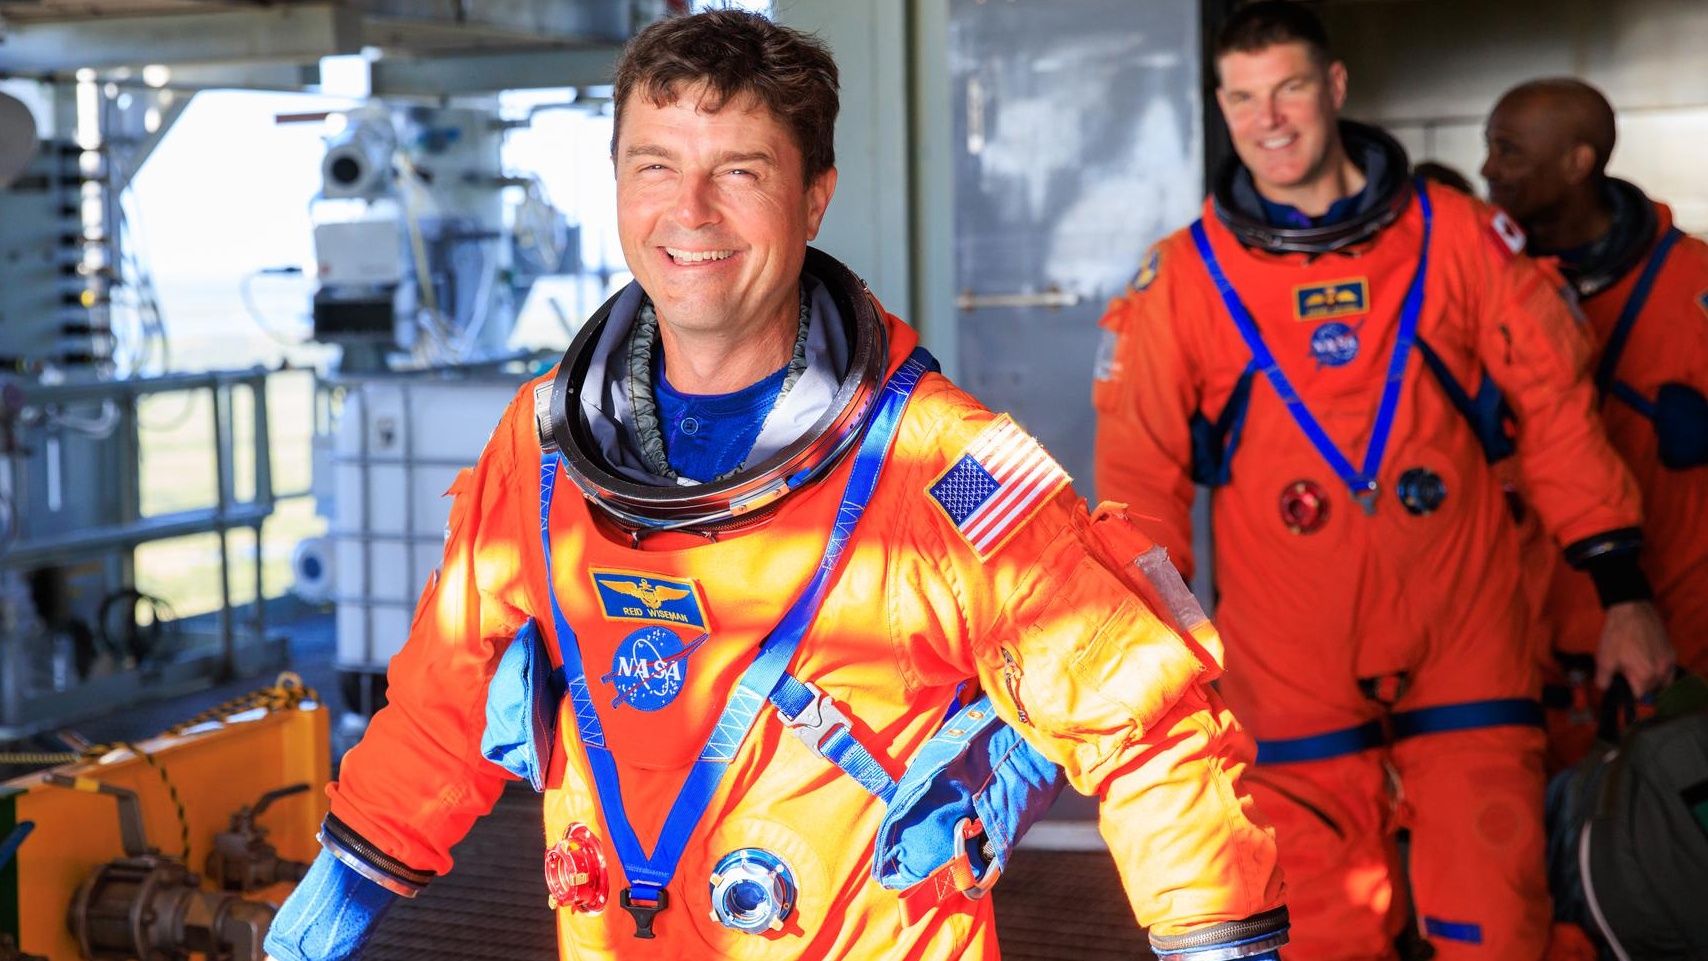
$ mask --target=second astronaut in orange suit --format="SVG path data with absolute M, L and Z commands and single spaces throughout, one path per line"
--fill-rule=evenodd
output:
M 1488 121 L 1484 173 L 1493 199 L 1526 227 L 1531 254 L 1555 258 L 1593 329 L 1598 394 L 1609 437 L 1637 478 L 1645 508 L 1643 565 L 1682 666 L 1708 674 L 1708 400 L 1708 244 L 1681 233 L 1668 206 L 1651 200 L 1636 186 L 1605 173 L 1616 135 L 1613 109 L 1599 90 L 1572 78 L 1530 81 L 1504 94 Z M 1556 649 L 1568 659 L 1593 654 L 1602 619 L 1592 584 L 1579 572 L 1558 568 L 1549 600 Z
M 1217 38 L 1218 97 L 1239 158 L 1219 175 L 1201 221 L 1159 243 L 1147 256 L 1128 293 L 1111 304 L 1093 394 L 1098 413 L 1098 495 L 1127 503 L 1188 572 L 1192 569 L 1190 514 L 1195 479 L 1212 486 L 1218 617 L 1230 654 L 1221 691 L 1260 741 L 1252 791 L 1276 825 L 1300 958 L 1392 959 L 1410 901 L 1436 957 L 1531 961 L 1544 955 L 1551 916 L 1543 869 L 1539 679 L 1528 645 L 1515 533 L 1491 459 L 1513 451 L 1500 428 L 1502 397 L 1516 424 L 1515 452 L 1531 498 L 1552 538 L 1603 586 L 1610 604 L 1601 655 L 1643 687 L 1667 669 L 1669 652 L 1635 556 L 1641 539 L 1637 489 L 1594 418 L 1586 342 L 1552 275 L 1523 255 L 1523 235 L 1511 220 L 1455 191 L 1413 186 L 1401 147 L 1380 130 L 1338 120 L 1347 80 L 1314 16 L 1292 3 L 1260 2 L 1237 10 Z M 1409 893 L 1399 873 L 1392 833 L 1410 829 Z

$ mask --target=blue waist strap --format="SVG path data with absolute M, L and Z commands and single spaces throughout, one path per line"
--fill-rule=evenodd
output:
M 1533 699 L 1507 698 L 1453 704 L 1393 713 L 1386 721 L 1372 720 L 1356 726 L 1298 738 L 1258 741 L 1258 761 L 1264 765 L 1322 760 L 1357 753 L 1417 736 L 1502 726 L 1540 726 L 1544 723 L 1542 705 Z

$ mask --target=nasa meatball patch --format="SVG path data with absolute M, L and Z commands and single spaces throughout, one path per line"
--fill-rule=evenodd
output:
M 1357 357 L 1360 347 L 1359 328 L 1363 325 L 1350 326 L 1340 322 L 1329 322 L 1320 326 L 1313 332 L 1310 343 L 1310 352 L 1320 367 L 1340 367 L 1349 363 Z
M 710 638 L 706 632 L 688 640 L 665 627 L 643 627 L 631 633 L 620 642 L 614 653 L 610 670 L 599 679 L 612 689 L 612 708 L 630 706 L 644 712 L 656 712 L 669 706 L 682 691 L 687 682 L 691 656 Z

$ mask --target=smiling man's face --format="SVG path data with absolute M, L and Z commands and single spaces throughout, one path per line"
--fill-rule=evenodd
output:
M 787 127 L 750 97 L 734 97 L 713 113 L 700 108 L 705 88 L 691 85 L 663 107 L 637 93 L 623 106 L 615 151 L 618 229 L 627 264 L 657 309 L 661 323 L 684 333 L 744 332 L 783 323 L 793 330 L 798 318 L 800 275 L 807 243 L 816 236 L 835 186 L 835 170 L 827 170 L 811 184 L 805 183 L 803 155 Z
M 1249 52 L 1235 51 L 1223 55 L 1217 64 L 1220 81 L 1217 95 L 1236 153 L 1252 175 L 1260 192 L 1274 200 L 1309 186 L 1331 173 L 1328 162 L 1331 143 L 1335 143 L 1337 118 L 1346 96 L 1346 72 L 1342 63 L 1319 64 L 1305 44 L 1287 41 Z

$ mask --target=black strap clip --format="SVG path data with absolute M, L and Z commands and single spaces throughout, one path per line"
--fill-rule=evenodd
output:
M 636 926 L 635 937 L 641 939 L 654 939 L 656 935 L 651 928 L 656 915 L 667 908 L 669 903 L 667 890 L 657 889 L 657 900 L 653 902 L 635 901 L 631 898 L 632 887 L 625 887 L 620 893 L 620 906 L 632 915 Z

